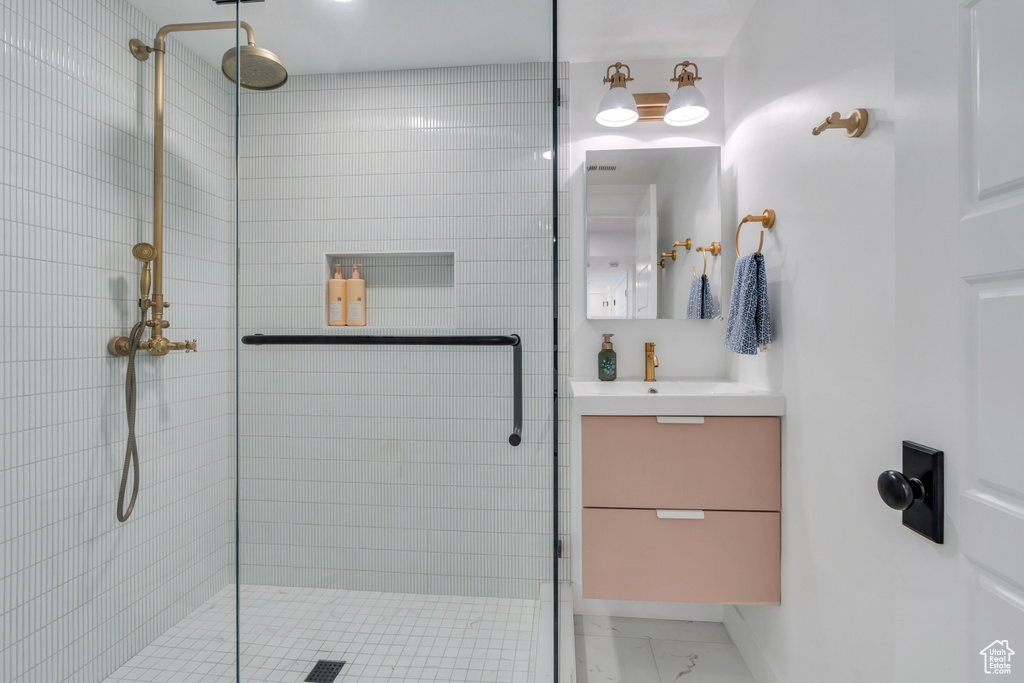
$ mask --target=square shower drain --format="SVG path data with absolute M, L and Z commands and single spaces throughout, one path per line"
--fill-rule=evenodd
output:
M 308 683 L 333 683 L 341 671 L 346 662 L 340 661 L 319 660 L 305 680 Z

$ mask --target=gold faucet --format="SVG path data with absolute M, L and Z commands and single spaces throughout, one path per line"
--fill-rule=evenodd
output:
M 655 344 L 649 342 L 645 344 L 645 381 L 652 382 L 656 381 L 655 374 L 655 368 L 658 367 L 658 359 L 654 352 Z

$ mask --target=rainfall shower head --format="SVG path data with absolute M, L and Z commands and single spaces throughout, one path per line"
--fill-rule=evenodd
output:
M 239 71 L 241 86 L 252 90 L 270 90 L 278 88 L 284 85 L 288 78 L 288 73 L 279 57 L 269 50 L 251 44 L 239 46 L 237 52 L 241 60 Z M 236 64 L 236 51 L 233 47 L 225 53 L 222 60 L 222 71 L 229 80 L 235 82 Z

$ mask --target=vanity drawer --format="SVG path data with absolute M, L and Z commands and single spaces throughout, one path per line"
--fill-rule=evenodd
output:
M 582 593 L 585 598 L 706 603 L 780 604 L 780 517 L 778 512 L 704 511 L 704 519 L 660 519 L 656 510 L 585 508 L 583 512 L 582 565 Z
M 665 424 L 650 416 L 583 416 L 582 424 L 582 505 L 588 507 L 629 508 L 691 508 L 698 509 L 779 511 L 781 499 L 780 422 L 779 417 L 705 417 L 703 424 Z

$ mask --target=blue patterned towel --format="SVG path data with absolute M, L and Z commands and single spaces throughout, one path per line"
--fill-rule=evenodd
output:
M 728 349 L 736 353 L 754 355 L 759 350 L 768 351 L 772 338 L 771 324 L 764 259 L 762 254 L 752 254 L 739 258 L 736 262 L 729 314 L 726 328 L 725 345 Z
M 700 278 L 693 278 L 688 302 L 687 315 L 687 319 L 711 319 L 716 317 L 714 302 L 710 287 L 709 280 L 705 274 L 701 274 Z

